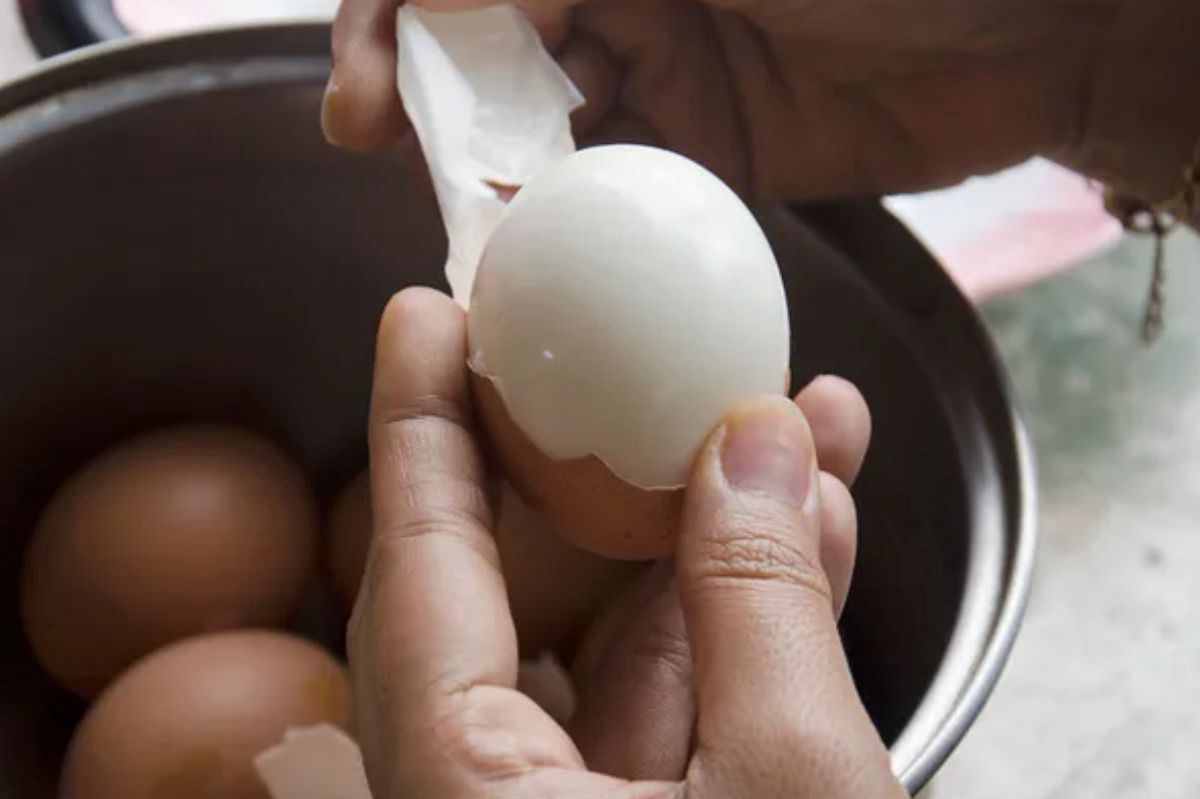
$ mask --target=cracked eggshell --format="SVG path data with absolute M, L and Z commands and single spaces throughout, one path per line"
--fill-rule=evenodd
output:
M 484 252 L 469 309 L 470 360 L 480 415 L 510 481 L 569 540 L 599 554 L 622 559 L 648 559 L 670 553 L 683 492 L 698 448 L 724 415 L 741 401 L 779 392 L 787 377 L 790 337 L 786 296 L 771 246 L 751 212 L 730 188 L 698 164 L 668 151 L 636 145 L 611 145 L 579 151 L 544 168 L 512 199 Z
M 335 726 L 328 724 L 319 724 L 314 726 L 287 729 L 281 742 L 261 753 L 254 760 L 255 769 L 270 793 L 271 799 L 372 799 L 360 749 L 354 739 Z

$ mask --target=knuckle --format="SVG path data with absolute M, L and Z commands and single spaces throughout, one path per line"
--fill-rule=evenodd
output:
M 509 780 L 529 773 L 536 767 L 523 741 L 513 735 L 502 715 L 497 715 L 491 707 L 493 703 L 486 695 L 493 690 L 483 685 L 466 686 L 446 696 L 445 710 L 434 718 L 429 731 L 435 750 L 454 763 L 456 767 L 486 782 L 496 782 Z
M 402 563 L 406 552 L 414 543 L 423 539 L 433 539 L 455 546 L 461 546 L 498 567 L 498 558 L 493 537 L 489 534 L 490 524 L 486 510 L 486 503 L 481 496 L 477 501 L 424 504 L 420 514 L 396 520 L 377 529 L 374 536 L 373 548 L 378 550 L 378 556 L 368 558 L 368 575 L 375 570 L 370 567 L 377 562 Z M 368 593 L 374 581 L 364 580 L 364 590 L 360 593 Z
M 463 407 L 455 399 L 436 394 L 424 394 L 413 397 L 407 397 L 400 401 L 384 396 L 378 401 L 377 423 L 384 428 L 399 429 L 419 435 L 429 435 L 429 427 L 449 425 L 469 433 L 470 421 Z
M 724 508 L 713 523 L 713 528 L 703 540 L 694 575 L 699 585 L 715 588 L 749 582 L 777 583 L 815 593 L 828 600 L 832 597 L 830 585 L 815 547 L 798 535 L 788 532 L 794 525 L 772 513 L 763 512 L 747 506 Z

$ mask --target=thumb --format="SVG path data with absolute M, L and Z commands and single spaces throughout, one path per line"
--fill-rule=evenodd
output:
M 893 796 L 896 787 L 884 748 L 857 695 L 839 637 L 830 580 L 821 566 L 819 474 L 811 431 L 800 408 L 782 397 L 757 401 L 736 410 L 710 438 L 698 458 L 688 491 L 677 557 L 677 583 L 693 652 L 698 708 L 694 770 L 700 794 L 723 795 L 724 788 L 757 791 L 756 795 Z

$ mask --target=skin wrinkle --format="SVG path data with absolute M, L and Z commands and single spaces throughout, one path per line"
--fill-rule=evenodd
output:
M 378 547 L 399 546 L 422 537 L 430 537 L 453 542 L 466 546 L 476 555 L 485 560 L 489 566 L 499 568 L 500 560 L 490 534 L 489 512 L 483 509 L 487 504 L 478 485 L 461 484 L 462 495 L 470 498 L 462 504 L 456 504 L 455 500 L 448 500 L 430 506 L 426 514 L 417 518 L 395 520 L 378 526 L 374 534 Z M 414 490 L 411 484 L 397 487 L 398 491 L 408 494 L 408 501 L 417 500 L 429 495 L 429 491 Z M 463 504 L 478 505 L 482 509 L 466 509 Z M 436 478 L 426 478 L 430 482 Z M 479 536 L 482 531 L 486 537 Z
M 409 426 L 419 428 L 429 424 L 447 423 L 456 428 L 468 441 L 473 442 L 471 430 L 471 420 L 468 415 L 470 409 L 460 407 L 461 403 L 440 396 L 426 395 L 399 406 L 388 403 L 386 396 L 380 397 L 378 403 L 388 408 L 375 419 L 374 424 L 385 431 L 398 427 L 403 428 Z
M 733 495 L 716 513 L 712 526 L 719 531 L 705 538 L 701 545 L 704 549 L 691 568 L 689 576 L 696 584 L 695 591 L 719 590 L 731 583 L 738 590 L 746 580 L 787 584 L 810 591 L 832 603 L 832 592 L 817 553 L 811 552 L 808 543 L 774 531 L 790 531 L 794 525 L 788 520 L 779 518 L 779 511 L 773 507 L 763 508 L 761 498 Z
M 483 709 L 492 701 L 488 691 L 498 686 L 476 683 L 443 695 L 443 700 L 448 707 L 432 725 L 434 738 L 441 744 L 441 749 L 465 760 L 469 773 L 490 782 L 499 782 L 525 776 L 540 768 L 551 767 L 575 768 L 581 765 L 581 760 L 563 761 L 558 751 L 551 751 L 550 742 L 542 742 L 507 728 Z M 511 701 L 507 695 L 502 700 Z
M 666 672 L 681 684 L 686 685 L 690 682 L 692 671 L 691 650 L 685 631 L 665 629 L 660 625 L 654 625 L 649 633 L 644 633 L 637 638 L 637 645 L 630 652 L 631 657 L 657 661 L 665 668 Z

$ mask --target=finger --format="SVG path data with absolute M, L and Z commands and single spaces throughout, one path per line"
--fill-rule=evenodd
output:
M 408 127 L 396 86 L 396 12 L 402 0 L 343 0 L 333 25 L 332 40 L 334 66 L 323 100 L 321 118 L 323 131 L 329 141 L 348 150 L 366 152 L 376 150 L 398 138 Z
M 678 780 L 686 767 L 695 715 L 690 647 L 674 583 L 666 575 L 667 564 L 661 564 L 617 600 L 595 623 L 580 649 L 573 669 L 580 691 L 579 706 L 568 728 L 589 767 L 607 774 L 630 779 Z M 856 554 L 856 510 L 848 488 L 832 474 L 819 473 L 821 542 L 820 555 L 822 567 L 828 576 L 835 615 L 840 616 L 848 594 Z
M 516 638 L 508 612 L 484 489 L 483 465 L 465 421 L 470 417 L 465 370 L 465 317 L 451 299 L 425 288 L 398 293 L 386 310 L 379 332 L 369 430 L 374 531 L 364 579 L 351 623 L 349 649 L 366 762 L 374 785 L 386 788 L 381 795 L 390 796 L 396 775 L 419 775 L 432 786 L 445 789 L 454 782 L 456 765 L 434 747 L 422 746 L 457 697 L 479 685 L 514 686 L 517 666 Z M 401 761 L 410 754 L 426 758 L 419 768 Z
M 857 515 L 854 500 L 845 484 L 834 475 L 822 471 L 819 475 L 820 517 L 821 521 L 820 557 L 821 565 L 828 577 L 835 616 L 839 618 L 845 606 L 851 584 L 857 549 Z
M 558 50 L 566 39 L 570 20 L 569 6 L 565 3 L 549 3 L 538 0 L 520 0 L 516 4 L 537 31 L 547 49 L 553 52 Z
M 839 377 L 826 375 L 815 378 L 798 394 L 795 401 L 808 420 L 815 443 L 818 462 L 823 470 L 828 472 L 847 485 L 854 483 L 867 452 L 871 434 L 871 415 L 864 398 L 855 385 Z
M 534 701 L 553 719 L 561 724 L 566 722 L 574 715 L 577 701 L 577 694 L 574 683 L 570 675 L 555 656 L 547 653 L 533 659 L 522 660 L 518 668 L 517 689 Z
M 585 138 L 613 109 L 617 96 L 619 81 L 619 69 L 608 50 L 599 39 L 586 34 L 578 33 L 567 39 L 558 55 L 559 64 L 586 100 L 585 104 L 574 112 L 572 120 L 575 136 Z
M 673 584 L 671 563 L 656 565 L 599 619 L 581 648 L 574 670 L 579 688 L 579 704 L 568 728 L 589 769 L 621 778 L 644 780 L 681 780 L 687 764 L 695 710 L 691 687 L 691 655 L 681 610 Z
M 871 780 L 856 795 L 894 795 L 879 774 L 889 774 L 886 753 L 857 696 L 836 627 L 832 585 L 820 562 L 820 482 L 812 433 L 797 405 L 772 397 L 744 406 L 729 417 L 701 451 L 688 491 L 678 553 L 677 581 L 693 652 L 698 706 L 696 776 L 721 795 L 735 788 L 744 795 L 771 788 L 778 795 L 837 795 L 833 789 L 845 789 L 845 775 Z

